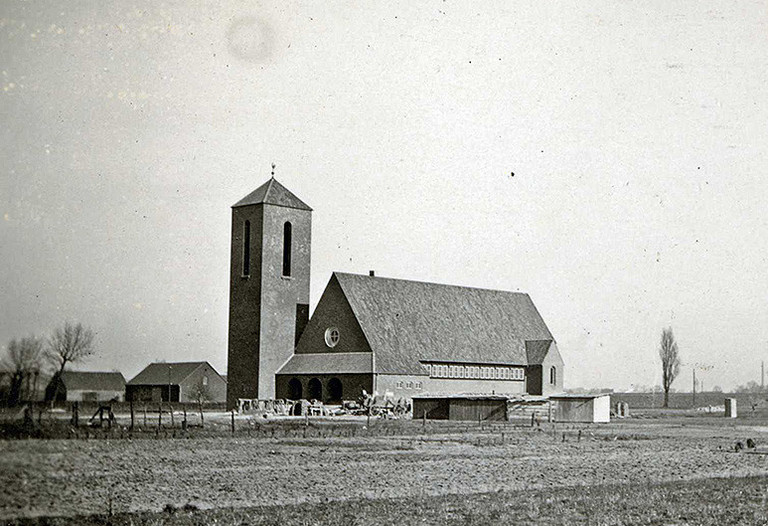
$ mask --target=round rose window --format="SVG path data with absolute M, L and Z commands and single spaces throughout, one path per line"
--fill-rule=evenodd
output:
M 325 342 L 327 346 L 331 348 L 335 347 L 338 343 L 340 337 L 338 328 L 332 327 L 325 330 Z

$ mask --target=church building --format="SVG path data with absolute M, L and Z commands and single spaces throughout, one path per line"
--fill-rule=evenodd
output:
M 547 395 L 563 391 L 563 362 L 554 339 L 528 294 L 421 282 L 334 272 L 310 320 L 309 311 L 311 224 L 312 209 L 273 178 L 233 206 L 232 227 L 227 407 L 236 407 L 238 398 L 261 398 L 316 399 L 331 403 L 357 399 L 365 388 L 366 392 L 392 393 L 395 398 L 427 394 L 474 394 Z

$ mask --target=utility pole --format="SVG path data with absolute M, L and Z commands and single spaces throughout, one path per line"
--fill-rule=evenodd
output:
M 695 409 L 696 399 L 696 384 L 695 365 L 692 370 L 693 380 L 693 403 Z

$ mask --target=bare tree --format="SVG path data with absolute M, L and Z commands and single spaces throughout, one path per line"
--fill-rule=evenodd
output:
M 208 387 L 207 383 L 205 383 L 203 378 L 200 378 L 198 382 L 193 386 L 191 394 L 194 399 L 200 404 L 207 402 L 212 400 L 212 396 Z
M 16 405 L 21 402 L 32 398 L 36 387 L 36 381 L 30 386 L 32 379 L 36 380 L 40 370 L 42 354 L 42 342 L 33 336 L 19 340 L 13 339 L 8 346 L 7 353 L 0 362 L 2 369 L 8 373 L 11 379 L 8 400 L 9 405 Z
M 661 359 L 663 372 L 662 381 L 662 385 L 664 392 L 664 408 L 669 408 L 669 393 L 672 384 L 679 373 L 680 365 L 680 361 L 678 347 L 671 327 L 663 329 L 661 339 L 659 350 L 659 355 Z
M 197 383 L 193 387 L 191 394 L 193 398 L 197 401 L 200 414 L 201 426 L 204 427 L 204 403 L 212 400 L 211 392 L 204 377 L 201 377 Z
M 59 384 L 61 376 L 68 364 L 82 361 L 93 353 L 93 344 L 94 334 L 92 330 L 85 327 L 80 323 L 74 324 L 66 322 L 63 327 L 57 328 L 49 339 L 45 355 L 54 368 L 54 376 L 51 383 L 52 388 L 46 396 L 47 399 L 54 399 L 59 390 Z

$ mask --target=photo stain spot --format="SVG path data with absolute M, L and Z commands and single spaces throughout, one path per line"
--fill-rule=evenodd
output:
M 228 48 L 231 54 L 244 61 L 254 63 L 260 63 L 266 61 L 272 54 L 274 43 L 274 36 L 271 26 L 262 19 L 255 16 L 248 16 L 235 19 L 227 30 L 226 36 Z

